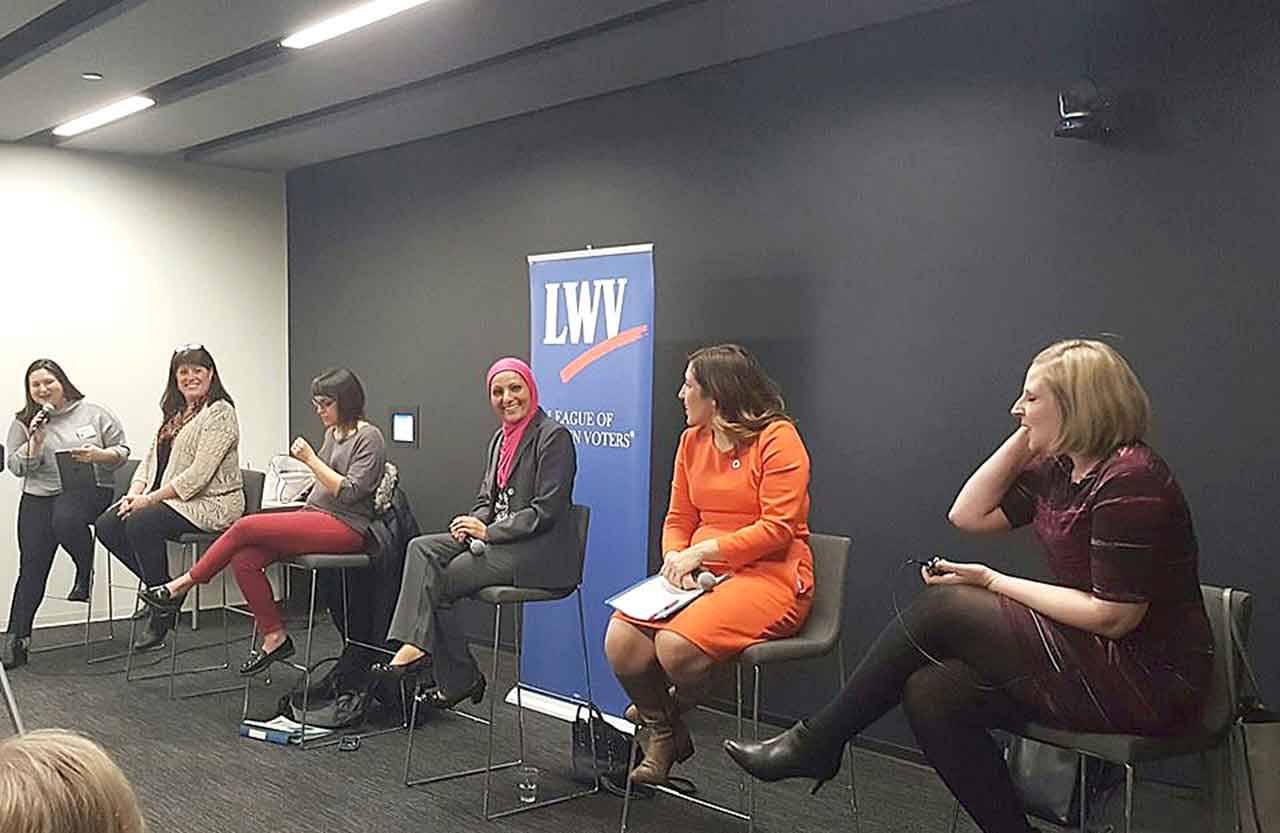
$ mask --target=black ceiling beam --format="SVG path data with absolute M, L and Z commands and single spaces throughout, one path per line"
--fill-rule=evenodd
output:
M 144 0 L 66 0 L 16 29 L 0 38 L 0 78 L 91 29 L 141 3 Z

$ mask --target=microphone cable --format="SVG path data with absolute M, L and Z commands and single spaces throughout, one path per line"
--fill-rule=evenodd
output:
M 928 566 L 930 562 L 924 562 L 917 559 L 907 558 L 900 564 L 891 582 L 891 601 L 895 619 L 909 642 L 916 651 L 930 663 L 941 669 L 954 680 L 982 693 L 1003 692 L 1016 684 L 1037 679 L 1048 674 L 1062 673 L 1057 671 L 1035 672 L 1014 677 L 1002 683 L 994 684 L 978 682 L 955 673 L 941 660 L 935 657 L 922 646 L 912 633 L 904 618 L 897 594 L 897 588 L 903 569 L 908 566 Z

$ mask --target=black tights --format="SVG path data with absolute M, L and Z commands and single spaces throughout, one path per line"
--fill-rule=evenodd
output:
M 1003 687 L 1025 677 L 1015 636 L 1006 623 L 997 595 L 972 586 L 926 586 L 901 619 L 892 621 L 876 639 L 839 695 L 805 723 L 817 735 L 845 743 L 901 702 L 920 746 L 939 774 L 984 833 L 1025 833 L 1030 829 L 1000 751 L 988 730 L 1018 725 L 1024 716 Z M 921 649 L 943 665 L 939 666 L 923 655 Z

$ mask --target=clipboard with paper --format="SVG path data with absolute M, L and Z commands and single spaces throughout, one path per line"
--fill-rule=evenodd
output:
M 660 575 L 653 575 L 635 584 L 606 599 L 605 603 L 627 616 L 642 621 L 658 621 L 668 618 L 694 601 L 708 591 L 709 587 L 701 586 L 687 590 L 674 587 Z M 729 577 L 725 575 L 716 577 L 712 586 Z

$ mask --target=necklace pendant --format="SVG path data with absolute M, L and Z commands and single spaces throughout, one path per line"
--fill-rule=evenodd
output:
M 741 460 L 736 458 L 732 460 L 731 467 L 736 470 L 741 468 Z

